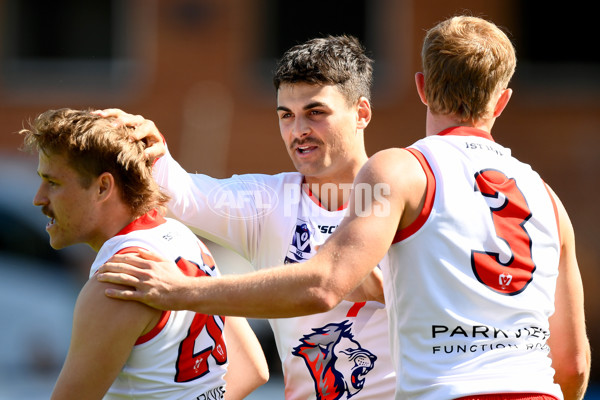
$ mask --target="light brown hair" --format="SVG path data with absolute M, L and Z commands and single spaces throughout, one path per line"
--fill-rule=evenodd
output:
M 459 116 L 462 121 L 475 121 L 490 116 L 489 106 L 491 98 L 500 90 L 506 88 L 515 70 L 516 58 L 514 47 L 505 33 L 494 24 L 481 18 L 468 16 L 457 16 L 441 22 L 427 32 L 422 49 L 422 61 L 425 80 L 425 95 L 431 112 L 439 114 L 453 114 Z
M 140 216 L 155 208 L 164 206 L 169 199 L 167 195 L 160 191 L 152 176 L 152 165 L 144 156 L 144 143 L 140 141 L 129 141 L 129 129 L 112 118 L 105 118 L 87 111 L 65 108 L 57 110 L 49 110 L 36 117 L 30 124 L 29 129 L 24 128 L 19 133 L 24 136 L 24 150 L 40 151 L 46 154 L 60 154 L 66 156 L 69 164 L 80 176 L 80 182 L 83 187 L 89 187 L 93 179 L 105 172 L 111 173 L 121 193 L 123 201 L 129 206 L 134 216 Z

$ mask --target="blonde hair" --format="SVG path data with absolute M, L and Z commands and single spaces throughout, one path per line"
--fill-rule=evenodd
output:
M 49 154 L 60 154 L 66 156 L 70 166 L 79 173 L 81 186 L 88 188 L 93 179 L 105 172 L 112 174 L 121 193 L 123 201 L 128 205 L 134 216 L 140 216 L 155 208 L 164 206 L 170 198 L 160 190 L 152 176 L 152 165 L 144 156 L 144 143 L 140 141 L 129 141 L 130 129 L 110 118 L 105 118 L 87 111 L 64 108 L 57 110 L 49 110 L 39 115 L 30 125 L 30 129 L 22 129 L 19 133 L 24 136 L 24 149 L 32 151 L 36 150 Z
M 438 114 L 453 114 L 459 116 L 462 121 L 476 121 L 490 116 L 489 104 L 492 98 L 498 91 L 506 88 L 515 70 L 516 58 L 514 47 L 505 33 L 494 24 L 481 18 L 468 16 L 457 16 L 441 22 L 427 32 L 422 49 L 422 61 L 425 80 L 425 94 L 430 110 Z

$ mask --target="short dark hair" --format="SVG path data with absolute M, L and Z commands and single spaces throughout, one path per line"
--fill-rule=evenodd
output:
M 371 88 L 373 80 L 373 60 L 368 57 L 364 48 L 357 38 L 348 35 L 334 36 L 329 35 L 325 37 L 312 39 L 302 44 L 297 45 L 287 50 L 277 64 L 273 80 L 276 91 L 283 84 L 305 83 L 316 85 L 336 85 L 344 95 L 349 103 L 354 104 L 359 98 L 365 96 L 370 102 L 371 98 Z

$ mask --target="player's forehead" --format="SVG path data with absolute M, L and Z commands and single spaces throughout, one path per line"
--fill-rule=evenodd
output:
M 39 151 L 38 160 L 38 166 L 37 171 L 38 175 L 44 179 L 59 180 L 63 180 L 78 177 L 79 173 L 70 165 L 68 157 L 65 153 L 57 152 L 49 152 Z
M 338 86 L 329 84 L 323 85 L 303 83 L 282 83 L 277 92 L 277 107 L 286 109 L 305 108 L 312 106 L 327 106 L 331 108 L 335 108 L 346 103 L 345 98 Z

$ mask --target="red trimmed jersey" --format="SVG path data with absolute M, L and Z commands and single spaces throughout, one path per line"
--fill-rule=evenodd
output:
M 154 168 L 155 180 L 172 196 L 168 208 L 176 218 L 192 228 L 196 233 L 236 252 L 249 261 L 255 269 L 263 269 L 282 264 L 301 263 L 312 257 L 343 219 L 346 209 L 331 212 L 321 207 L 303 186 L 303 176 L 298 173 L 283 173 L 275 175 L 251 174 L 235 175 L 227 179 L 217 179 L 201 174 L 188 174 L 167 154 L 158 161 Z M 334 399 L 338 400 L 391 399 L 394 395 L 396 379 L 389 349 L 387 315 L 384 304 L 372 301 L 364 303 L 343 302 L 328 312 L 293 318 L 270 319 L 284 375 L 286 400 Z M 332 189 L 332 195 L 337 194 L 337 185 L 323 186 L 322 191 Z
M 202 398 L 219 399 L 223 398 L 225 382 L 223 378 L 227 369 L 227 354 L 223 334 L 225 318 L 219 316 L 207 315 L 186 311 L 166 311 L 153 330 L 138 339 L 125 365 L 106 395 L 104 399 L 191 399 Z M 184 225 L 174 220 L 162 218 L 156 211 L 152 211 L 131 223 L 115 236 L 104 243 L 91 267 L 90 278 L 113 254 L 132 252 L 139 248 L 150 250 L 176 262 L 179 267 L 189 276 L 216 276 L 217 272 L 212 256 L 204 244 Z
M 457 127 L 418 141 L 408 149 L 419 159 L 428 176 L 426 201 L 423 213 L 413 225 L 398 233 L 388 253 L 389 268 L 384 268 L 385 297 L 388 308 L 392 349 L 398 377 L 397 399 L 448 399 L 477 394 L 514 392 L 548 394 L 562 400 L 561 388 L 554 382 L 547 340 L 550 334 L 548 320 L 554 311 L 554 295 L 558 273 L 560 246 L 556 208 L 544 182 L 530 167 L 511 156 L 510 150 L 494 142 L 489 134 L 473 128 Z

